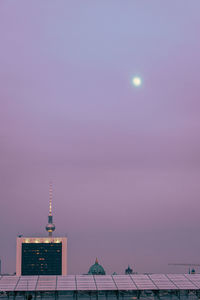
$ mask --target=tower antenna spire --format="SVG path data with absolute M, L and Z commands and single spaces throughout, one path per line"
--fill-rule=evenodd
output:
M 49 187 L 49 208 L 48 223 L 46 226 L 46 229 L 49 234 L 49 237 L 52 237 L 52 234 L 55 229 L 55 225 L 53 223 L 52 207 L 52 205 L 53 191 L 52 182 L 50 182 Z
M 50 182 L 49 187 L 49 216 L 52 216 L 52 201 L 53 191 L 52 182 Z

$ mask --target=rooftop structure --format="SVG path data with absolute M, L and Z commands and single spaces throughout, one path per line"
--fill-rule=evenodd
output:
M 131 269 L 129 265 L 128 266 L 128 267 L 125 271 L 126 276 L 128 274 L 133 274 L 133 270 Z
M 98 263 L 98 259 L 96 257 L 95 264 L 93 264 L 90 268 L 88 272 L 88 275 L 104 275 L 106 274 L 104 268 Z
M 45 293 L 49 299 L 57 299 L 65 297 L 69 299 L 88 298 L 98 299 L 99 296 L 112 299 L 147 299 L 147 294 L 149 299 L 199 299 L 200 295 L 200 274 L 162 274 L 142 275 L 136 274 L 138 275 L 102 275 L 104 276 L 82 275 L 54 276 L 0 276 L 0 292 L 6 292 L 6 297 L 14 296 L 14 298 L 30 295 L 37 297 L 46 297 Z

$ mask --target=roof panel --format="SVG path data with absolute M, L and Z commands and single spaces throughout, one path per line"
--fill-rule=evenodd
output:
M 135 284 L 138 289 L 151 289 L 156 290 L 158 289 L 156 285 L 155 285 L 149 277 L 148 275 L 130 275 Z
M 49 276 L 39 276 L 37 283 L 36 290 L 39 291 L 52 290 L 56 290 L 56 286 L 57 280 L 56 276 L 51 276 L 51 275 Z
M 117 290 L 117 288 L 114 281 L 113 280 L 112 276 L 110 275 L 95 275 L 94 277 L 96 284 L 98 290 Z
M 19 279 L 19 277 L 17 276 L 2 276 L 1 280 L 0 281 L 0 291 L 14 291 L 15 288 Z
M 198 289 L 198 287 L 196 283 L 194 283 L 187 278 L 184 274 L 167 274 L 169 275 L 165 275 L 179 288 L 177 289 Z
M 35 290 L 38 278 L 38 276 L 21 276 L 19 280 L 15 289 L 15 291 L 25 291 L 25 290 L 29 291 L 33 291 Z
M 149 277 L 153 282 L 159 289 L 178 289 L 176 285 L 173 283 L 172 282 L 168 277 L 163 274 L 152 274 L 150 275 L 149 276 Z
M 187 290 L 191 290 L 200 289 L 200 274 L 166 274 L 168 275 L 163 274 L 139 275 L 134 274 L 132 275 L 117 275 L 113 276 L 107 275 L 96 276 L 88 275 L 82 275 L 50 276 L 23 276 L 19 277 L 15 276 L 4 276 L 0 277 L 0 291 L 34 291 L 32 290 L 43 291 L 58 290 L 58 291 L 89 290 L 95 291 L 96 289 L 101 290 L 153 290 L 157 289 L 166 290 L 174 289 Z
M 114 278 L 113 279 L 116 285 L 119 290 L 137 290 L 137 288 L 135 284 L 129 275 L 123 276 L 125 275 L 116 275 L 112 277 Z
M 90 285 L 92 284 L 79 284 L 81 285 L 77 285 L 77 290 L 97 290 L 96 285 L 94 284 Z

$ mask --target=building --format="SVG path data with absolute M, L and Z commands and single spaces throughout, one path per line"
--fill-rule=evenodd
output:
M 95 263 L 96 264 L 93 264 L 90 268 L 88 272 L 88 275 L 104 275 L 106 274 L 104 269 L 98 262 L 97 257 Z
M 67 237 L 54 237 L 52 236 L 55 226 L 53 222 L 52 207 L 52 185 L 50 185 L 49 213 L 48 218 L 48 224 L 46 225 L 46 229 L 48 233 L 48 237 L 27 237 L 19 236 L 17 239 L 16 262 L 16 276 L 27 275 L 67 275 Z

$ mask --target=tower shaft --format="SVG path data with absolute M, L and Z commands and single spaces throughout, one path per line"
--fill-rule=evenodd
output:
M 52 202 L 53 194 L 52 183 L 50 183 L 49 190 L 49 208 L 48 223 L 46 226 L 46 229 L 49 234 L 49 237 L 52 237 L 52 234 L 55 229 L 55 225 L 53 223 L 52 207 Z

